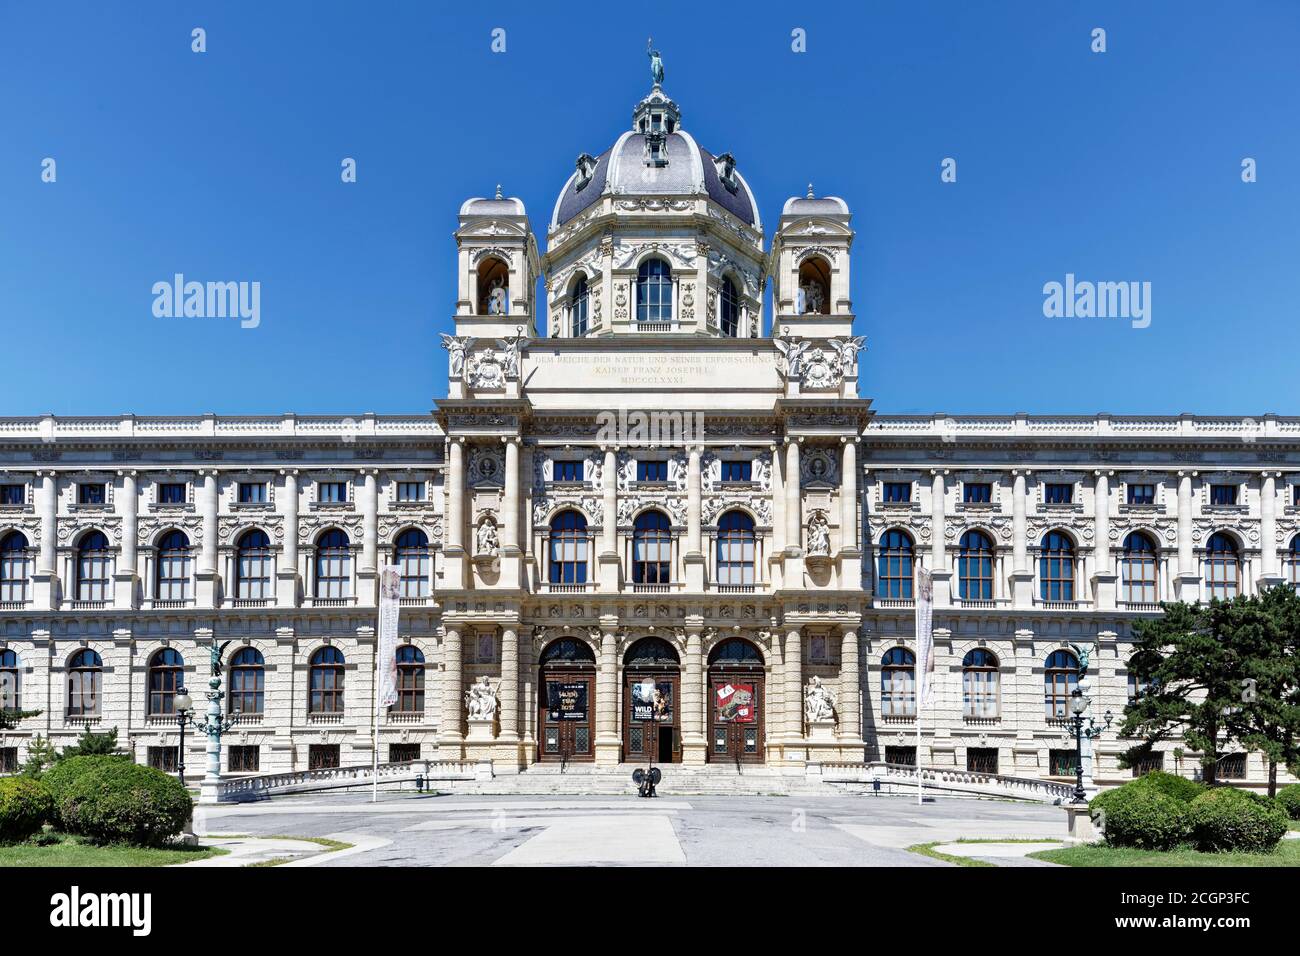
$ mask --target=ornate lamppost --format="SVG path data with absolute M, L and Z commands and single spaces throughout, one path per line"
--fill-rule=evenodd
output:
M 218 644 L 214 637 L 210 650 L 211 674 L 208 682 L 209 688 L 205 695 L 208 701 L 206 719 L 195 724 L 195 730 L 207 736 L 206 755 L 206 774 L 200 786 L 200 803 L 218 803 L 218 788 L 221 778 L 220 769 L 221 735 L 230 730 L 234 723 L 233 717 L 223 715 L 222 701 L 226 694 L 221 690 L 222 680 L 222 656 L 230 641 Z
M 178 778 L 181 784 L 185 785 L 185 736 L 186 726 L 190 723 L 192 708 L 192 699 L 184 688 L 178 688 L 173 703 L 179 731 L 179 741 L 177 765 L 178 771 Z
M 1073 794 L 1073 804 L 1087 804 L 1087 791 L 1084 778 L 1084 756 L 1083 743 L 1086 738 L 1091 749 L 1091 741 L 1101 736 L 1104 731 L 1088 713 L 1092 700 L 1085 693 L 1089 688 L 1086 671 L 1082 671 L 1078 682 L 1070 695 L 1071 724 L 1074 732 L 1076 745 L 1076 783 Z M 1106 729 L 1109 729 L 1113 719 L 1113 713 L 1108 709 L 1102 717 Z M 1089 773 L 1089 784 L 1091 784 L 1091 773 Z

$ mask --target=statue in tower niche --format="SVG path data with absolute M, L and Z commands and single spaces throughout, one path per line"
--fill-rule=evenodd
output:
M 829 524 L 825 511 L 815 510 L 809 518 L 807 529 L 807 555 L 812 556 L 830 556 L 830 543 Z
M 496 556 L 499 552 L 499 541 L 496 523 L 490 516 L 486 516 L 479 524 L 477 534 L 477 554 L 486 555 Z
M 813 675 L 805 688 L 804 698 L 805 714 L 806 720 L 811 723 L 825 721 L 830 721 L 834 719 L 834 701 L 830 692 L 822 683 L 820 677 Z
M 498 277 L 492 280 L 487 295 L 487 310 L 489 315 L 504 315 L 507 310 L 507 291 L 504 281 Z
M 647 43 L 647 54 L 650 59 L 650 66 L 653 82 L 655 87 L 662 86 L 664 78 L 664 67 L 662 58 L 660 52 L 652 48 L 652 38 L 648 38 Z

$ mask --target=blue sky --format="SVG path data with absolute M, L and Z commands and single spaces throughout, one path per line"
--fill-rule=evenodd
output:
M 425 412 L 445 390 L 446 360 L 437 333 L 451 330 L 455 216 L 462 199 L 503 187 L 524 200 L 539 233 L 578 152 L 599 153 L 616 139 L 648 85 L 645 38 L 653 33 L 686 128 L 710 151 L 733 151 L 771 229 L 787 196 L 815 187 L 847 199 L 855 216 L 853 295 L 859 333 L 867 336 L 862 389 L 880 411 L 1300 414 L 1300 173 L 1300 4 L 1293 2 L 882 2 L 842 4 L 632 4 L 232 2 L 39 3 L 0 1 L 0 324 L 6 344 L 3 414 Z M 261 326 L 242 330 L 234 320 L 154 318 L 151 286 L 179 272 L 193 279 L 261 282 Z M 1151 282 L 1151 321 L 1044 318 L 1042 285 L 1070 273 L 1087 280 Z M 358 183 L 340 183 L 342 157 L 358 160 Z M 206 28 L 208 53 L 191 53 L 191 29 Z M 1092 28 L 1107 29 L 1107 53 L 1090 52 Z M 957 183 L 939 181 L 944 157 L 957 159 Z M 1241 182 L 1242 158 L 1257 160 L 1258 182 Z M 492 28 L 506 29 L 506 53 L 490 52 Z M 791 52 L 793 28 L 807 30 L 807 53 Z M 57 183 L 41 182 L 43 158 L 57 160 Z

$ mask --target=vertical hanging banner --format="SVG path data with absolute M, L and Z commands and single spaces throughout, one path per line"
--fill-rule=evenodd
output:
M 915 762 L 918 786 L 918 805 L 923 802 L 922 746 L 921 725 L 923 708 L 930 702 L 933 666 L 933 584 L 931 572 L 925 568 L 917 568 L 915 572 L 915 629 L 917 648 L 915 691 L 916 695 L 916 746 Z
M 379 591 L 379 620 L 377 653 L 378 689 L 376 701 L 377 713 L 398 701 L 396 655 L 400 601 L 400 569 L 396 566 L 385 566 L 380 570 Z

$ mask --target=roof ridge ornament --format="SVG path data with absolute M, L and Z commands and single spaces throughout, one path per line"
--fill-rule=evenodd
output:
M 503 200 L 502 184 L 496 184 L 495 199 L 498 200 Z
M 813 185 L 810 181 L 808 184 L 806 198 L 811 200 L 815 198 Z

